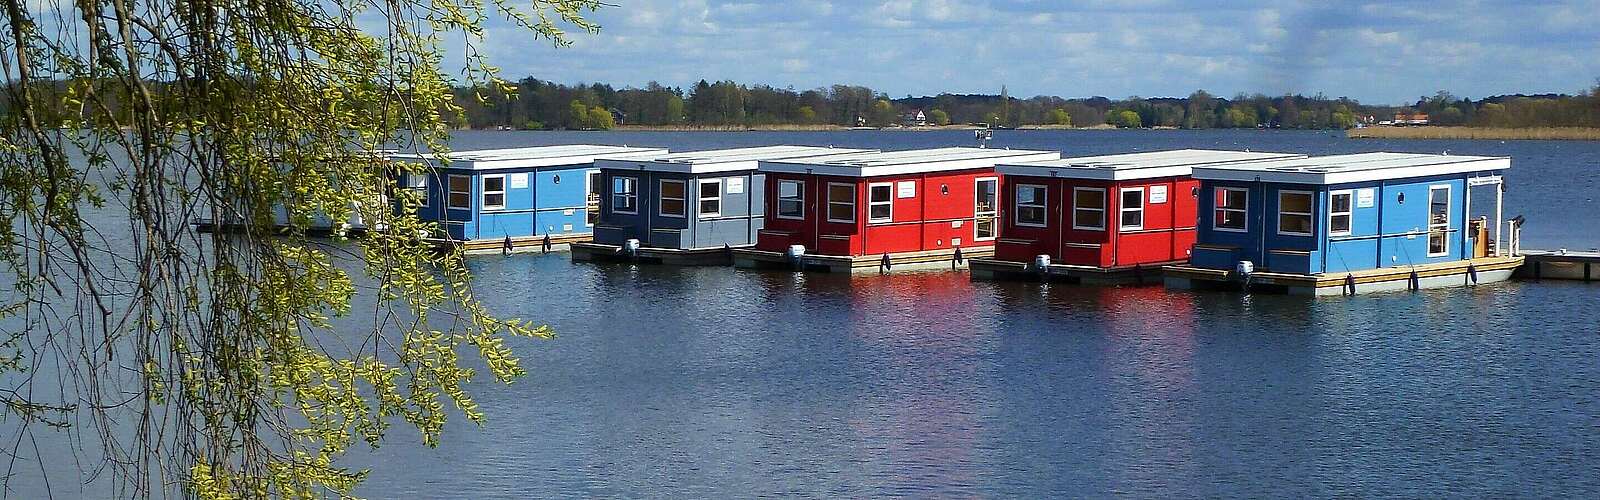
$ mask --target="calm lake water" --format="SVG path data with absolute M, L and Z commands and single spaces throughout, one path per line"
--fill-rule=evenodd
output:
M 518 347 L 533 375 L 511 386 L 479 385 L 487 426 L 453 426 L 439 449 L 422 449 L 398 434 L 388 447 L 351 461 L 373 470 L 361 493 L 374 497 L 739 497 L 789 495 L 837 497 L 918 496 L 1345 496 L 1422 497 L 1591 496 L 1600 489 L 1600 286 L 1545 282 L 1323 300 L 1221 293 L 1170 293 L 1158 288 L 1091 288 L 1057 285 L 972 283 L 965 274 L 941 273 L 859 277 L 648 266 L 572 264 L 565 254 L 474 258 L 478 289 L 503 313 L 540 319 L 559 329 L 561 338 Z M 1198 147 L 1323 154 L 1380 150 L 1513 156 L 1506 215 L 1525 214 L 1528 248 L 1598 246 L 1600 142 L 1369 141 L 1316 132 L 1233 132 L 999 131 L 995 147 L 1059 149 L 1071 155 Z M 785 143 L 892 149 L 972 144 L 969 132 L 707 133 L 498 133 L 461 133 L 456 149 L 583 142 L 657 146 L 686 150 Z
M 428 449 L 398 426 L 383 449 L 356 452 L 345 464 L 372 469 L 359 494 L 373 498 L 705 497 L 1299 497 L 1596 497 L 1600 483 L 1600 284 L 1514 282 L 1474 288 L 1322 299 L 1015 283 L 974 283 L 963 273 L 846 276 L 708 268 L 573 264 L 566 254 L 473 257 L 477 291 L 498 313 L 550 323 L 561 337 L 516 345 L 531 375 L 510 386 L 479 382 L 473 389 L 490 421 L 480 428 L 454 419 L 438 449 Z M 1506 214 L 1527 216 L 1527 248 L 1600 247 L 1600 142 L 1398 141 L 1348 140 L 1334 133 L 1270 131 L 998 131 L 994 147 L 1060 149 L 1070 156 L 1193 147 L 1327 154 L 1378 150 L 1512 156 Z M 973 144 L 970 132 L 576 133 L 459 133 L 456 149 L 575 143 L 626 144 L 688 150 L 785 143 L 895 149 Z M 40 485 L 22 478 L 11 485 L 13 496 L 40 497 Z M 56 496 L 78 496 L 69 476 L 52 476 Z M 64 455 L 47 467 L 72 467 Z

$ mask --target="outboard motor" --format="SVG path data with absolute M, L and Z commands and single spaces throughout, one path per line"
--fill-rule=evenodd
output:
M 641 247 L 641 242 L 637 239 L 631 238 L 625 240 L 623 244 L 623 250 L 629 257 L 636 257 Z
M 1248 287 L 1254 270 L 1254 265 L 1252 261 L 1242 260 L 1237 263 L 1236 268 L 1236 273 L 1245 287 Z
M 802 264 L 802 260 L 806 252 L 806 249 L 804 245 L 794 244 L 795 245 L 790 245 L 785 253 L 785 255 L 793 267 L 797 269 L 801 268 Z

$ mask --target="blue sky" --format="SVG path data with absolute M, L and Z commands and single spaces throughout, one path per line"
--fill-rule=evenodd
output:
M 1188 2 L 1153 0 L 1110 1 L 978 0 L 607 0 L 614 5 L 590 16 L 604 27 L 599 35 L 575 33 L 572 47 L 556 49 L 503 25 L 492 24 L 483 48 L 510 79 L 530 75 L 559 82 L 599 82 L 636 86 L 654 80 L 670 85 L 722 79 L 804 89 L 839 83 L 866 85 L 895 97 L 941 93 L 996 93 L 1004 83 L 1014 96 L 1182 96 L 1198 88 L 1227 97 L 1239 92 L 1299 93 L 1354 97 L 1368 103 L 1404 103 L 1443 88 L 1461 96 L 1478 97 L 1503 93 L 1580 92 L 1600 78 L 1600 0 L 1561 2 L 1414 1 L 1366 2 Z

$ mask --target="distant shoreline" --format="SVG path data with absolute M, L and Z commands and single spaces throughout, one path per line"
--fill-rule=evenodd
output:
M 1480 127 L 1441 127 L 1437 126 L 1403 127 L 1377 126 L 1347 130 L 1347 137 L 1353 139 L 1453 139 L 1476 140 L 1563 140 L 1600 141 L 1600 128 L 1565 127 L 1557 128 L 1502 128 Z

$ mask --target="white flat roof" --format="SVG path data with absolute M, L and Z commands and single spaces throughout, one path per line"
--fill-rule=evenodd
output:
M 805 158 L 815 159 L 828 156 L 874 152 L 875 150 L 837 148 L 827 147 L 780 145 L 673 153 L 661 156 L 632 159 L 609 159 L 596 161 L 596 166 L 602 168 L 688 173 L 694 174 L 748 170 L 756 170 L 760 161 Z
M 1193 167 L 1194 178 L 1212 180 L 1255 181 L 1324 185 L 1504 170 L 1510 168 L 1510 158 L 1403 153 L 1375 152 L 1367 153 L 1314 157 L 1238 164 L 1228 164 Z
M 998 172 L 1008 175 L 1104 180 L 1126 180 L 1186 176 L 1190 176 L 1192 168 L 1207 165 L 1301 158 L 1307 157 L 1299 154 L 1192 149 L 1185 149 L 1069 158 L 1021 163 L 1006 163 L 995 166 Z
M 452 151 L 446 155 L 449 161 L 448 168 L 478 170 L 559 166 L 589 164 L 601 159 L 650 157 L 667 154 L 667 149 L 600 145 L 555 145 L 518 148 Z M 392 159 L 418 161 L 433 163 L 436 157 L 428 153 L 404 153 L 390 155 Z
M 763 171 L 861 177 L 949 171 L 992 167 L 998 163 L 1024 162 L 1060 159 L 1060 152 L 1054 151 L 991 149 L 957 147 L 881 152 L 868 152 L 825 157 L 813 159 L 798 159 L 761 162 L 760 167 Z

